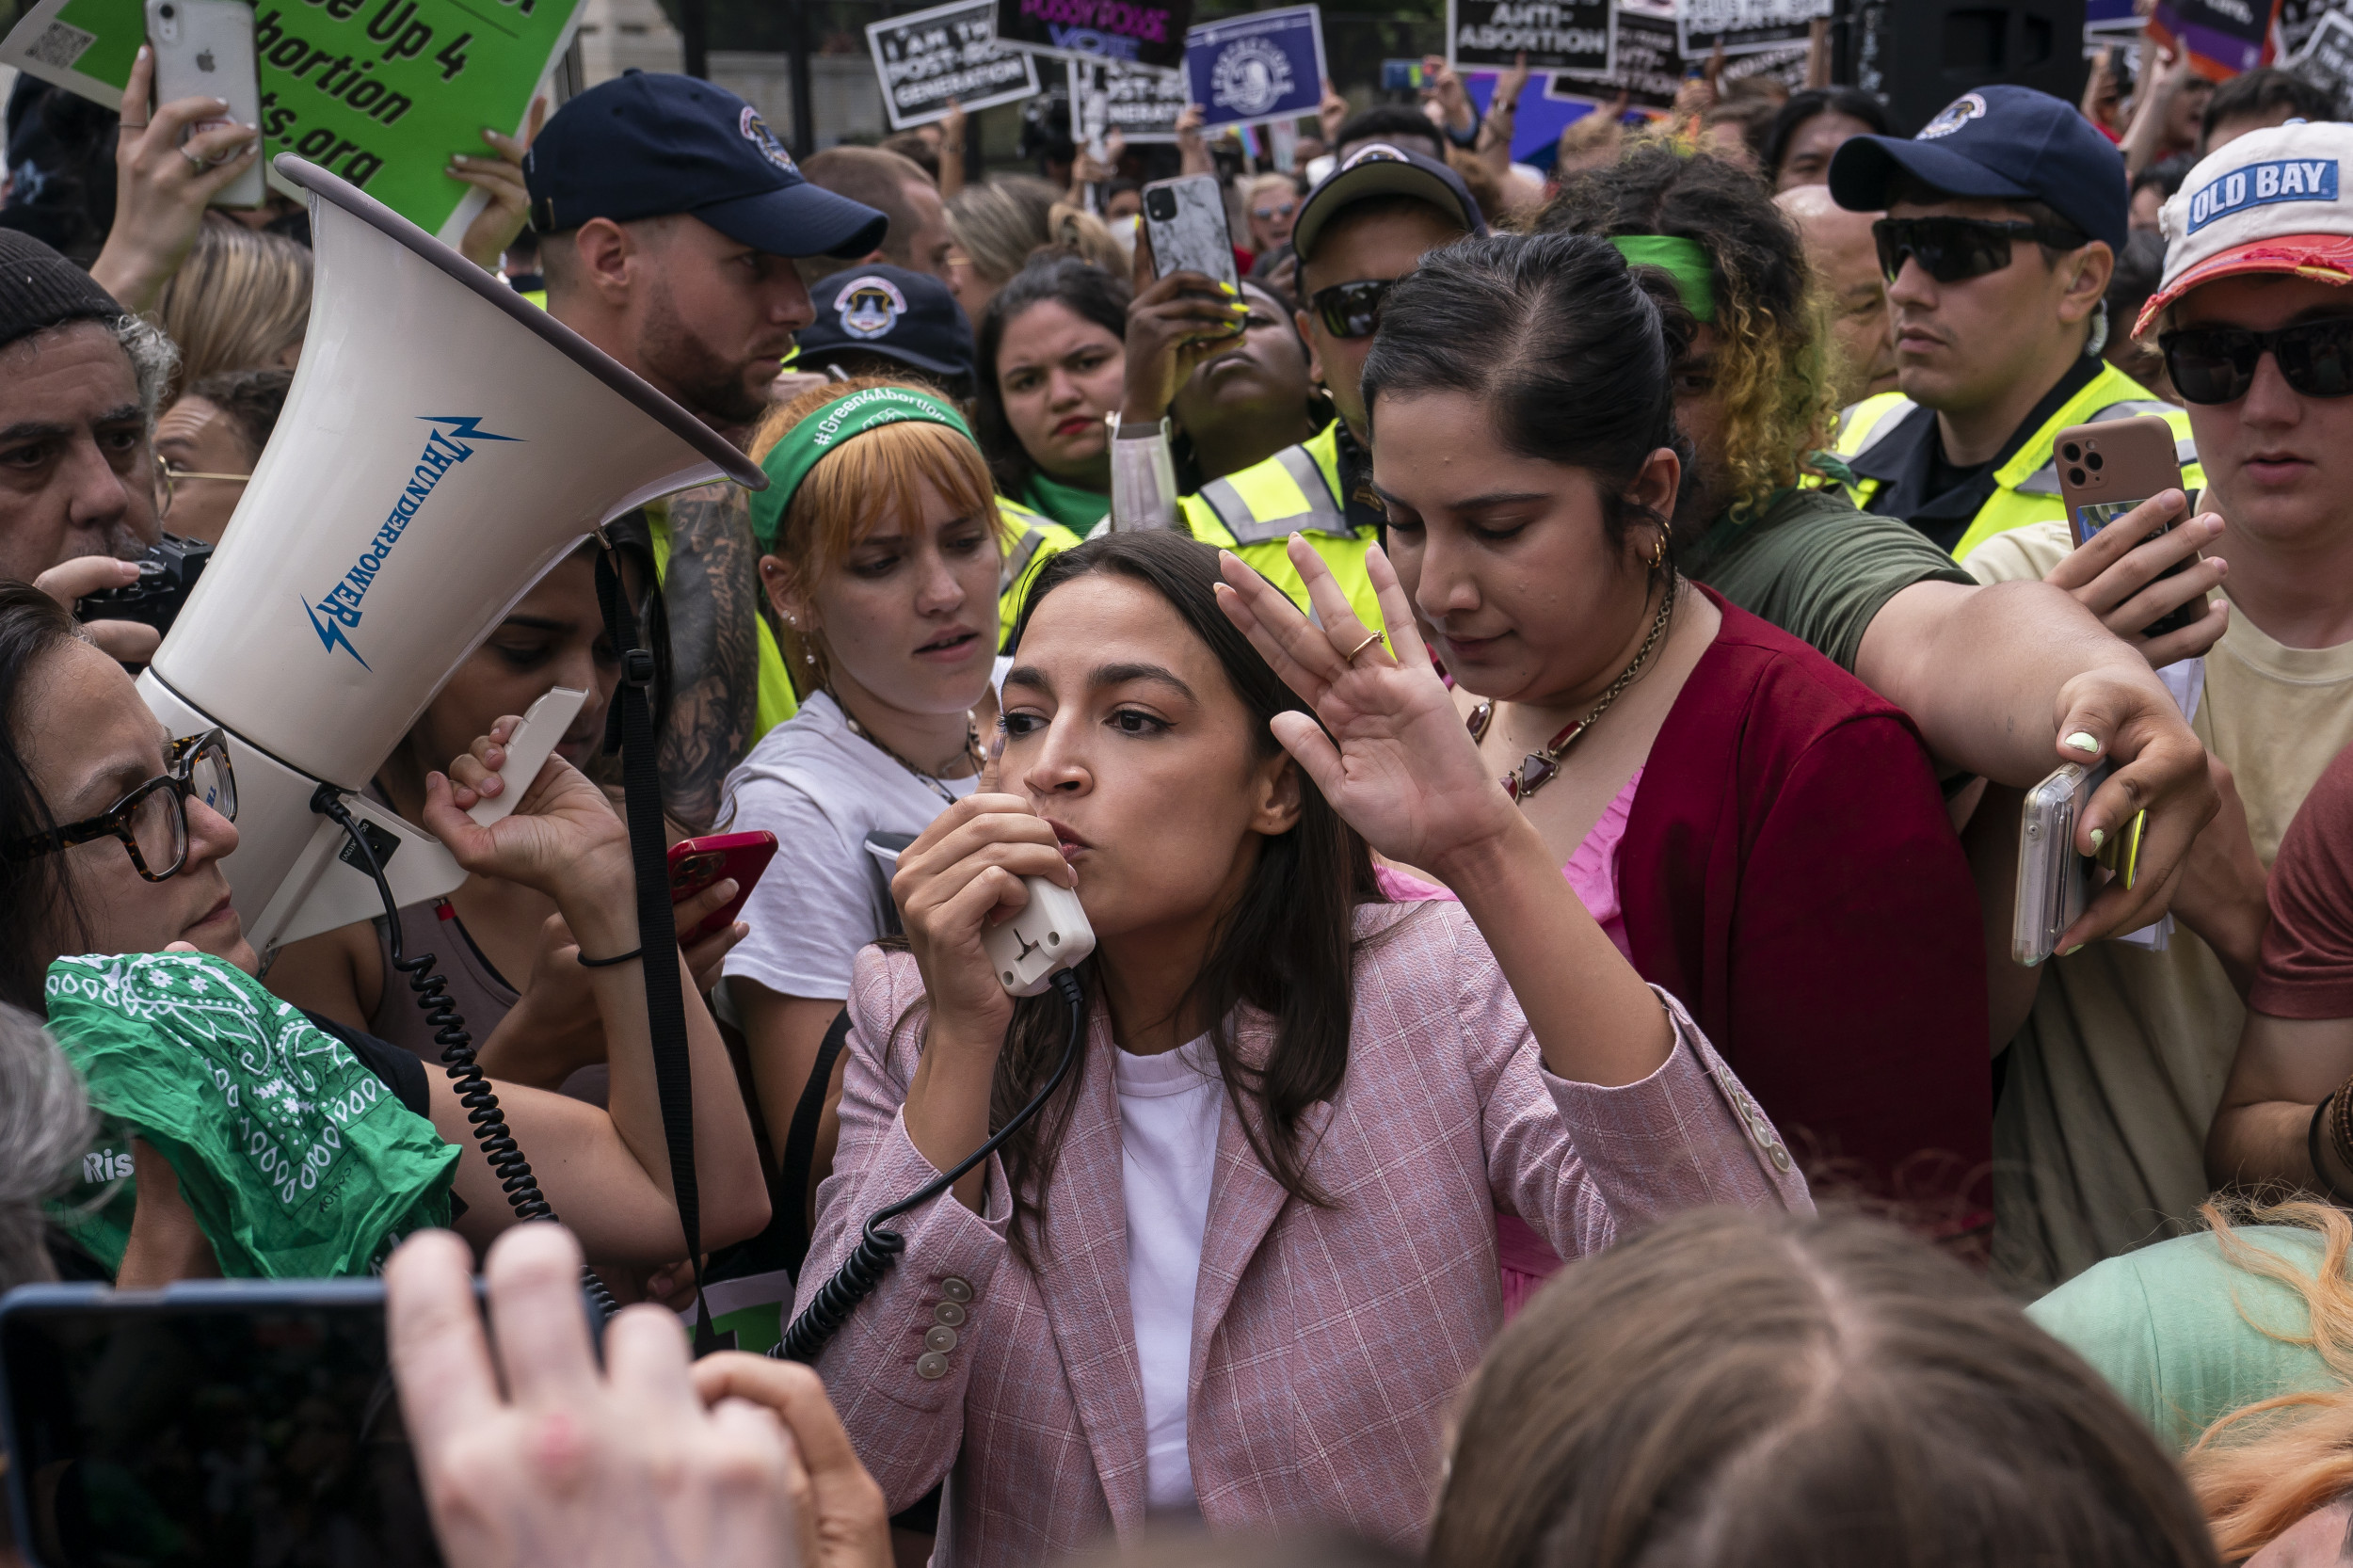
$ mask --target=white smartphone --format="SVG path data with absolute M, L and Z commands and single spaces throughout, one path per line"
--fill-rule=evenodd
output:
M 1143 221 L 1151 247 L 1156 278 L 1164 278 L 1176 271 L 1193 271 L 1235 289 L 1239 282 L 1222 192 L 1215 175 L 1202 174 L 1152 182 L 1143 188 Z
M 154 54 L 154 95 L 157 104 L 195 96 L 225 100 L 230 107 L 224 116 L 193 123 L 184 136 L 228 124 L 259 125 L 262 117 L 253 36 L 254 11 L 241 0 L 145 0 L 146 29 Z M 210 199 L 214 206 L 252 207 L 264 200 L 263 160 L 256 158 L 248 168 Z

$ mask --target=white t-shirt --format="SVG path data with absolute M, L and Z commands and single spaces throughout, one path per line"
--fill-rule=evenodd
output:
M 920 834 L 948 804 L 936 791 L 871 743 L 852 733 L 832 696 L 819 691 L 792 718 L 770 731 L 726 779 L 721 820 L 732 833 L 767 829 L 779 840 L 777 854 L 750 894 L 741 915 L 750 933 L 724 960 L 724 976 L 741 975 L 778 995 L 822 999 L 847 999 L 856 953 L 888 929 L 888 875 L 864 842 L 871 831 Z M 974 792 L 976 778 L 940 781 L 958 799 Z
M 1117 1050 L 1113 1070 L 1121 1119 L 1128 1287 L 1146 1422 L 1148 1506 L 1153 1512 L 1193 1509 L 1195 1494 L 1187 1444 L 1187 1406 L 1194 1299 L 1213 1176 L 1223 1088 L 1205 1035 L 1176 1050 L 1143 1057 Z

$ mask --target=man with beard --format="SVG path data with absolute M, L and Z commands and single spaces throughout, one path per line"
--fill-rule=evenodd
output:
M 551 313 L 722 433 L 742 441 L 765 409 L 783 358 L 814 313 L 793 258 L 867 255 L 882 241 L 885 215 L 808 183 L 754 108 L 722 88 L 682 75 L 633 72 L 573 98 L 544 128 L 524 163 Z M 717 484 L 646 508 L 647 535 L 663 583 L 669 624 L 671 701 L 660 754 L 666 807 L 697 831 L 713 820 L 725 775 L 759 736 L 794 712 L 791 686 L 775 639 L 758 613 L 757 554 L 743 490 Z

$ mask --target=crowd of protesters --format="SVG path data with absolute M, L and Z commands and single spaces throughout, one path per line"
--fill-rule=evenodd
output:
M 1108 1551 L 1138 1563 L 2315 1563 L 2353 1559 L 2353 132 L 2328 88 L 2275 65 L 2216 80 L 2152 40 L 2092 60 L 2081 104 L 1994 82 L 1909 126 L 1859 88 L 1704 72 L 1664 110 L 1599 104 L 1529 162 L 1513 151 L 1525 67 L 1478 99 L 1440 58 L 1410 94 L 1336 91 L 1296 135 L 1246 142 L 1183 116 L 1172 145 L 1080 144 L 1047 104 L 1017 172 L 984 168 L 966 117 L 793 161 L 742 100 L 694 78 L 631 72 L 452 161 L 488 198 L 457 249 L 735 445 L 769 477 L 649 502 L 608 530 L 660 654 L 658 773 L 669 836 L 773 834 L 765 873 L 695 888 L 664 933 L 640 930 L 608 720 L 624 680 L 590 542 L 554 563 L 451 673 L 369 783 L 372 802 L 435 835 L 467 873 L 451 894 L 257 953 L 228 889 L 237 792 L 222 739 L 163 733 L 134 681 L 161 633 L 102 608 L 160 539 L 219 545 L 299 388 L 313 276 L 303 209 L 213 205 L 260 149 L 204 99 L 153 104 L 144 50 L 117 119 L 28 81 L 12 105 L 0 230 L 0 1288 L 63 1277 L 134 1288 L 271 1271 L 192 1193 L 220 1178 L 82 1077 L 52 974 L 90 955 L 164 955 L 334 1043 L 439 1162 L 430 1199 L 377 1246 L 405 1428 L 447 1562 L 1039 1563 Z M 489 1081 L 565 1225 L 520 1224 L 398 963 L 429 923 Z M 2131 843 L 2037 964 L 2013 958 L 2029 792 L 2069 763 L 2090 776 L 2066 864 Z M 2071 514 L 2072 426 L 2153 418 L 2182 478 L 2100 527 Z M 1094 935 L 1076 995 L 1011 996 L 984 945 L 1046 883 L 1074 894 Z M 896 1220 L 896 1260 L 808 1368 L 770 1355 L 892 1206 L 1011 1127 L 996 1154 Z M 701 1256 L 682 1252 L 647 962 L 681 976 Z M 1159 264 L 1142 211 L 1155 180 L 1206 175 L 1224 197 L 1232 280 Z M 536 779 L 504 776 L 519 715 L 557 686 L 589 695 Z M 584 1261 L 623 1307 L 592 1348 L 577 1285 Z M 684 1328 L 715 1314 L 733 1348 L 689 1362 Z M 507 792 L 521 804 L 488 830 L 464 808 Z

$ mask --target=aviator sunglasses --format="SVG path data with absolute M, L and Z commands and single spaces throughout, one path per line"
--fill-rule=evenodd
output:
M 2001 270 L 2012 261 L 2012 241 L 2019 236 L 2061 249 L 2076 249 L 2090 242 L 2075 230 L 2021 221 L 1999 221 L 1952 216 L 1931 216 L 1913 218 L 1882 218 L 1871 225 L 1881 272 L 1889 283 L 1895 281 L 1909 255 L 1939 283 L 1956 283 Z
M 2158 344 L 2173 384 L 2186 401 L 2201 405 L 2227 404 L 2243 398 L 2250 389 L 2262 356 L 2272 354 L 2283 380 L 2297 393 L 2314 398 L 2335 398 L 2353 394 L 2353 317 L 2330 317 L 2264 331 L 2226 325 L 2186 327 L 2160 334 Z
M 1385 296 L 1395 286 L 1395 280 L 1352 281 L 1326 288 L 1310 296 L 1309 306 L 1333 338 L 1353 339 L 1370 336 L 1377 330 L 1380 309 Z

